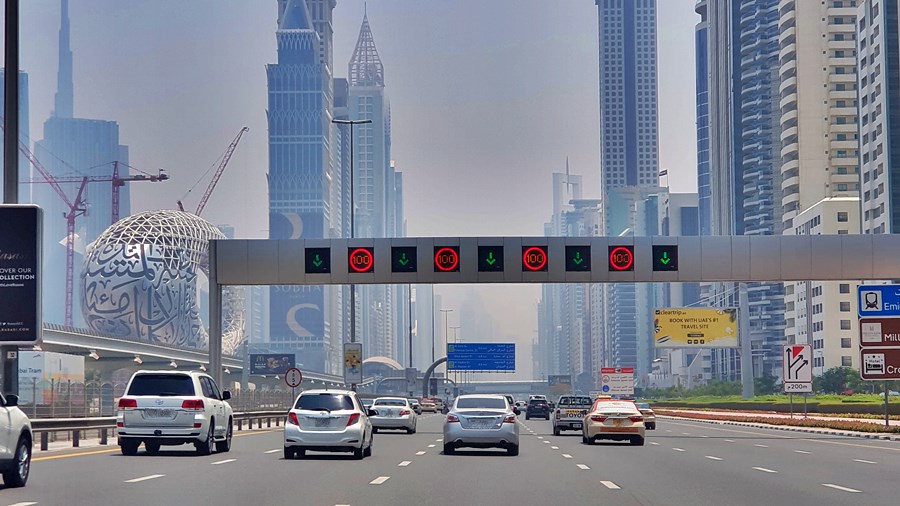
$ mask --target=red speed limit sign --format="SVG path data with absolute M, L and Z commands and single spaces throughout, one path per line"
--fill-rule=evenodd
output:
M 300 385 L 302 381 L 302 374 L 300 370 L 296 368 L 291 368 L 286 371 L 284 376 L 286 384 L 290 387 L 294 388 Z

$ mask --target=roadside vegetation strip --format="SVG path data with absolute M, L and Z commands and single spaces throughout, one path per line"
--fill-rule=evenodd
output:
M 885 429 L 884 424 L 836 419 L 830 420 L 794 418 L 786 418 L 759 416 L 731 416 L 724 414 L 713 414 L 693 412 L 686 413 L 675 410 L 655 409 L 657 415 L 672 416 L 682 418 L 716 421 L 726 421 L 767 424 L 772 425 L 842 430 L 872 433 L 900 433 L 900 426 L 893 426 Z

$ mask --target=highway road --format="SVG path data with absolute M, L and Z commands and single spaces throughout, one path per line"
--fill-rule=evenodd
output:
M 418 434 L 377 433 L 372 457 L 358 462 L 345 454 L 312 454 L 307 459 L 284 461 L 280 428 L 237 434 L 230 453 L 195 457 L 190 446 L 176 447 L 157 456 L 123 457 L 115 446 L 37 454 L 27 488 L 0 490 L 0 506 L 63 506 L 125 504 L 132 506 L 170 504 L 349 506 L 364 505 L 564 505 L 587 504 L 622 505 L 830 505 L 863 504 L 869 506 L 898 504 L 897 471 L 900 467 L 900 444 L 893 442 L 717 425 L 660 418 L 657 431 L 648 431 L 646 447 L 611 442 L 585 446 L 576 432 L 553 437 L 550 422 L 521 418 L 521 454 L 516 458 L 491 450 L 460 451 L 450 457 L 442 454 L 441 414 L 420 417 Z

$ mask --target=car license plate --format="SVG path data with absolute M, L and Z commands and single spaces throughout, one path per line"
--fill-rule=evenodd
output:
M 330 418 L 316 418 L 315 421 L 315 427 L 329 427 L 330 425 Z
M 472 420 L 471 423 L 473 428 L 484 429 L 491 428 L 494 424 L 493 420 Z
M 151 408 L 144 410 L 144 418 L 172 418 L 172 409 L 157 409 Z
M 573 423 L 573 428 L 577 429 L 581 429 L 582 428 L 582 424 L 580 423 L 575 423 L 574 425 Z

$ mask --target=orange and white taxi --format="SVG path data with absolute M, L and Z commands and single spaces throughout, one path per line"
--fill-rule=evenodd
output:
M 602 439 L 621 441 L 628 440 L 633 445 L 644 446 L 645 432 L 644 417 L 633 401 L 618 400 L 599 398 L 594 403 L 589 413 L 584 417 L 582 441 L 585 444 L 592 444 L 596 441 Z

